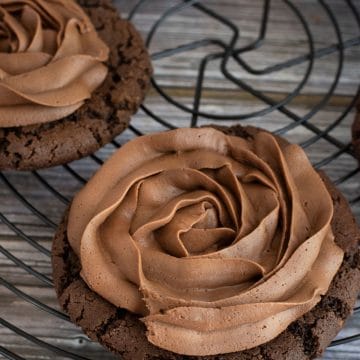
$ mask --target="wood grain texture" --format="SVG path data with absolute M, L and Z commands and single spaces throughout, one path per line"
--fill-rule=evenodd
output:
M 0 316 L 42 340 L 66 350 L 94 359 L 114 359 L 112 355 L 103 350 L 100 346 L 89 341 L 74 325 L 38 309 L 0 285 Z M 308 42 L 303 28 L 291 9 L 282 0 L 272 0 L 270 18 L 266 40 L 260 48 L 244 55 L 244 59 L 255 68 L 262 68 L 309 52 Z M 211 37 L 227 42 L 231 39 L 231 31 L 225 26 L 194 9 L 187 9 L 170 17 L 160 26 L 150 46 L 152 53 L 193 41 Z M 191 108 L 198 69 L 202 58 L 207 54 L 219 52 L 219 47 L 213 45 L 175 56 L 154 61 L 156 79 L 171 97 Z M 252 112 L 267 106 L 248 93 L 237 88 L 221 75 L 219 61 L 212 61 L 206 69 L 203 94 L 200 111 L 221 115 Z M 355 93 L 360 82 L 359 64 L 360 45 L 344 51 L 344 62 L 339 83 L 327 105 L 310 120 L 321 130 L 333 123 L 343 112 Z M 49 250 L 54 228 L 46 223 L 14 195 L 4 181 L 0 179 L 0 212 L 20 230 Z M 312 73 L 300 96 L 296 97 L 288 107 L 296 114 L 303 116 L 319 103 L 333 83 L 340 57 L 336 53 L 315 61 Z M 229 18 L 240 28 L 239 47 L 254 41 L 258 32 L 263 0 L 203 0 L 203 4 Z M 6 172 L 5 176 L 25 199 L 55 224 L 59 222 L 66 205 L 44 186 L 34 174 L 26 172 L 22 173 Z M 292 91 L 303 77 L 308 63 L 263 76 L 253 76 L 230 60 L 228 67 L 232 74 L 274 99 L 279 101 Z M 54 290 L 27 273 L 0 252 L 0 276 L 29 295 L 54 308 L 58 308 Z M 0 246 L 37 271 L 51 277 L 50 259 L 28 244 L 5 223 L 0 221 Z M 297 0 L 292 3 L 301 10 L 303 17 L 308 20 L 316 50 L 336 43 L 336 36 L 329 17 L 317 0 Z M 0 345 L 28 359 L 66 359 L 23 339 L 4 327 L 0 325 Z M 57 191 L 69 201 L 83 184 L 62 166 L 37 172 Z M 156 91 L 151 90 L 145 104 L 157 115 L 178 126 L 189 126 L 191 118 L 190 114 L 179 110 L 162 99 Z M 133 20 L 145 36 L 152 25 L 169 6 L 181 1 L 151 0 L 141 8 Z M 358 37 L 359 31 L 354 18 L 344 0 L 328 0 L 327 3 L 336 16 L 344 41 Z M 357 162 L 349 155 L 344 153 L 322 167 L 332 180 L 336 181 L 357 168 Z M 352 343 L 328 349 L 324 356 L 325 360 L 360 360 L 360 341 Z M 288 117 L 275 111 L 266 115 L 241 122 L 276 130 L 291 123 Z M 336 152 L 337 148 L 325 140 L 320 140 L 305 149 L 315 165 Z M 355 114 L 353 110 L 329 133 L 344 145 L 350 141 L 350 126 Z M 166 129 L 141 111 L 133 118 L 132 126 L 144 133 Z M 87 158 L 69 165 L 85 179 L 89 178 L 100 165 L 91 158 Z M 338 186 L 350 201 L 360 195 L 360 177 L 359 173 Z M 303 126 L 298 126 L 285 135 L 292 142 L 301 143 L 312 138 L 314 134 Z M 360 331 L 360 314 L 351 318 L 339 337 L 348 336 Z M 134 5 L 136 0 L 116 0 L 116 4 L 125 16 Z M 111 143 L 95 154 L 99 159 L 106 160 L 116 148 Z M 135 136 L 133 131 L 127 130 L 117 140 L 121 145 Z M 351 206 L 360 221 L 360 201 Z M 201 117 L 198 124 L 213 122 Z M 356 7 L 360 11 L 360 1 L 354 1 Z M 223 121 L 229 126 L 237 121 Z

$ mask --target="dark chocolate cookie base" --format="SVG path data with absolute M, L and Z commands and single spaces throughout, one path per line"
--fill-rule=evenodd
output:
M 123 309 L 117 308 L 92 291 L 79 276 L 80 266 L 79 261 L 69 245 L 66 232 L 67 218 L 66 215 L 54 238 L 52 256 L 54 284 L 61 306 L 70 317 L 73 322 L 80 326 L 87 335 L 124 359 L 135 360 L 155 359 L 160 360 L 178 360 L 182 359 L 215 360 L 281 360 L 285 359 L 289 360 L 312 359 L 320 355 L 342 327 L 346 318 L 350 315 L 360 288 L 360 253 L 358 249 L 360 238 L 360 232 L 346 201 L 339 191 L 333 186 L 325 175 L 320 173 L 332 197 L 335 211 L 332 226 L 336 242 L 346 253 L 344 260 L 327 293 L 316 307 L 293 323 L 274 340 L 250 350 L 235 353 L 213 356 L 193 357 L 179 355 L 156 347 L 148 342 L 145 333 L 145 327 L 136 316 Z M 220 128 L 223 132 L 243 137 L 249 137 L 256 129 L 237 126 L 229 128 Z
M 78 2 L 88 14 L 100 36 L 110 48 L 110 57 L 108 62 L 109 72 L 105 81 L 93 94 L 91 98 L 77 111 L 66 118 L 48 123 L 19 127 L 0 128 L 0 170 L 6 169 L 29 170 L 48 167 L 66 163 L 86 156 L 94 152 L 107 143 L 127 128 L 131 115 L 137 111 L 149 86 L 152 70 L 149 56 L 141 38 L 137 31 L 129 21 L 121 19 L 117 11 L 111 5 L 111 0 L 78 0 Z
M 356 115 L 352 127 L 352 141 L 354 149 L 354 154 L 356 158 L 360 161 L 360 98 L 356 106 L 357 110 Z

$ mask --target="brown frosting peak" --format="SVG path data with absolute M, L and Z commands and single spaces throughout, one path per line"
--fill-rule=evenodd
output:
M 185 355 L 210 355 L 239 351 L 257 346 L 276 337 L 292 322 L 315 306 L 326 292 L 342 261 L 343 251 L 335 244 L 330 224 L 333 214 L 332 200 L 323 183 L 300 147 L 280 141 L 267 132 L 255 132 L 250 139 L 229 136 L 210 128 L 182 129 L 140 137 L 128 143 L 112 156 L 76 197 L 71 208 L 68 227 L 68 238 L 82 265 L 82 276 L 90 288 L 115 305 L 142 315 L 147 329 L 148 340 L 159 347 Z
M 109 49 L 98 36 L 90 20 L 81 8 L 72 0 L 0 0 L 0 127 L 22 126 L 53 121 L 63 118 L 77 110 L 92 93 L 104 80 L 107 74 L 107 67 L 102 63 L 108 59 Z

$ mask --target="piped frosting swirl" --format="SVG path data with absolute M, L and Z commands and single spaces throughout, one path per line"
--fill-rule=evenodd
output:
M 53 121 L 66 117 L 76 111 L 92 93 L 104 80 L 108 71 L 103 62 L 108 59 L 109 49 L 97 34 L 90 20 L 81 7 L 72 0 L 1 0 L 0 5 L 0 127 L 23 126 Z
M 246 139 L 227 135 L 212 128 L 182 129 L 140 137 L 126 144 L 111 157 L 74 199 L 69 216 L 68 237 L 71 245 L 81 261 L 81 275 L 90 288 L 113 304 L 140 315 L 147 328 L 148 340 L 155 345 L 179 354 L 203 356 L 240 351 L 260 345 L 276 337 L 292 322 L 314 307 L 326 292 L 343 259 L 343 252 L 335 243 L 330 223 L 333 215 L 332 200 L 325 186 L 300 147 L 286 143 L 263 131 L 250 131 L 253 135 Z

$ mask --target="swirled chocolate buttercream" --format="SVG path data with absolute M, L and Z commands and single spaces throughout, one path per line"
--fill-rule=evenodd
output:
M 0 0 L 0 127 L 24 126 L 57 120 L 65 117 L 76 111 L 92 93 L 104 80 L 108 72 L 107 67 L 102 63 L 108 59 L 109 49 L 98 36 L 90 20 L 82 9 L 72 0 Z
M 335 243 L 330 224 L 333 214 L 332 200 L 325 186 L 300 147 L 286 143 L 263 131 L 254 132 L 248 139 L 230 136 L 211 128 L 182 129 L 140 137 L 126 144 L 112 156 L 76 197 L 71 208 L 68 227 L 68 237 L 71 245 L 81 261 L 82 277 L 91 289 L 113 304 L 140 315 L 147 328 L 148 341 L 162 348 L 185 355 L 209 355 L 234 352 L 258 346 L 276 337 L 292 322 L 314 307 L 326 292 L 343 259 L 343 252 Z

